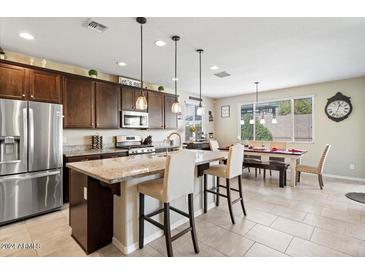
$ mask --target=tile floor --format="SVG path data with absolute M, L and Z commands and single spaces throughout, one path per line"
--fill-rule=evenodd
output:
M 268 178 L 264 183 L 261 177 L 255 178 L 250 174 L 245 174 L 243 182 L 246 208 L 248 215 L 244 217 L 239 203 L 234 205 L 236 224 L 231 224 L 225 199 L 221 199 L 221 205 L 196 218 L 196 223 L 200 249 L 200 256 L 346 256 L 365 256 L 365 204 L 356 203 L 346 198 L 344 194 L 351 191 L 360 191 L 365 192 L 365 184 L 357 182 L 337 179 L 325 178 L 325 188 L 321 192 L 315 177 L 303 175 L 301 184 L 295 188 L 288 187 L 283 189 L 278 188 L 276 177 Z M 70 236 L 71 231 L 68 225 L 68 208 L 64 210 L 5 226 L 0 227 L 0 243 L 17 243 L 22 242 L 39 244 L 39 249 L 28 249 L 0 248 L 0 256 L 86 256 L 82 250 Z M 166 256 L 164 237 L 162 237 L 146 245 L 144 249 L 133 252 L 130 256 Z M 187 234 L 173 243 L 174 256 L 195 256 L 191 240 L 190 234 Z M 90 255 L 91 256 L 123 256 L 112 244 Z M 184 225 L 176 230 L 182 230 Z

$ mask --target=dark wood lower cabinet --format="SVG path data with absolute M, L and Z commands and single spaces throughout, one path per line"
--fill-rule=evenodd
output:
M 64 156 L 63 159 L 64 166 L 63 167 L 63 203 L 68 203 L 69 201 L 69 192 L 70 194 L 69 185 L 69 168 L 66 167 L 66 164 L 72 162 L 77 162 L 93 160 L 97 160 L 101 158 L 101 155 L 97 154 L 95 155 L 90 155 L 80 156 L 68 157 Z
M 111 243 L 113 235 L 113 189 L 95 179 L 75 171 L 71 169 L 70 174 L 70 203 L 69 207 L 70 221 L 70 225 L 72 229 L 72 236 L 84 250 L 88 254 L 89 254 Z

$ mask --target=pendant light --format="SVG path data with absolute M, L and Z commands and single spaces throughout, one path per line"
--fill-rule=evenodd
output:
M 202 49 L 198 49 L 197 51 L 199 54 L 199 100 L 199 105 L 197 109 L 197 115 L 200 116 L 204 115 L 204 109 L 202 105 L 201 88 L 201 79 L 202 81 L 201 72 L 201 54 L 202 54 L 204 50 Z
M 257 109 L 258 101 L 258 86 L 259 82 L 256 81 L 255 83 L 256 87 L 256 107 Z M 261 113 L 260 124 L 265 124 L 266 120 L 265 122 L 264 114 L 264 111 Z M 255 113 L 258 114 L 257 116 L 259 116 L 259 114 L 260 114 L 258 110 L 256 109 Z
M 276 111 L 274 107 L 274 111 L 272 120 L 272 124 L 277 124 L 278 123 L 277 120 L 276 115 Z
M 144 94 L 143 85 L 143 23 L 144 25 L 147 21 L 148 20 L 144 17 L 137 17 L 136 20 L 140 25 L 140 29 L 141 31 L 140 36 L 141 48 L 140 46 L 141 54 L 141 62 L 140 73 L 141 89 L 141 93 L 139 97 L 137 98 L 136 103 L 136 109 L 139 110 L 146 110 L 148 105 L 147 102 L 147 100 Z
M 1 42 L 2 42 L 1 38 L 2 30 L 2 21 L 1 23 L 2 18 L 0 18 L 0 58 L 1 60 L 5 60 L 6 59 L 6 55 L 2 47 L 1 46 Z
M 175 35 L 175 36 L 172 37 L 172 39 L 175 43 L 175 75 L 173 81 L 174 79 L 175 89 L 175 101 L 173 104 L 171 109 L 173 113 L 180 113 L 181 111 L 181 107 L 178 101 L 177 86 L 177 80 L 178 82 L 177 73 L 177 43 L 180 39 L 180 37 Z
M 256 81 L 256 82 L 253 83 L 256 85 L 256 91 L 255 93 L 256 97 L 255 112 L 254 110 L 252 119 L 250 119 L 249 123 L 253 125 L 255 122 L 256 115 L 258 111 L 257 109 L 258 101 L 258 84 L 260 83 Z M 261 119 L 260 122 L 261 124 Z

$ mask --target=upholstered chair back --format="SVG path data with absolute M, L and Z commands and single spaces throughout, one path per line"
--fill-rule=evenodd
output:
M 210 150 L 212 151 L 216 151 L 220 150 L 217 148 L 219 148 L 219 144 L 217 140 L 211 139 L 210 141 L 209 139 Z
M 238 143 L 230 147 L 228 157 L 227 164 L 226 175 L 228 178 L 232 178 L 238 176 L 242 174 L 242 167 L 244 155 L 244 146 Z
M 178 152 L 167 156 L 163 183 L 164 185 L 163 190 L 163 194 L 164 200 L 169 202 L 181 197 L 189 194 L 194 192 L 195 166 L 195 153 L 191 151 L 187 150 L 182 150 Z

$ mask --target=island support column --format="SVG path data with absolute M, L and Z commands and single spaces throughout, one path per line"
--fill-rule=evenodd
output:
M 137 185 L 140 183 L 161 177 L 161 175 L 152 175 L 144 177 L 136 178 L 127 180 L 120 183 L 121 192 L 119 197 L 114 195 L 114 206 L 113 243 L 122 253 L 129 254 L 138 249 L 138 238 L 139 234 L 138 227 L 138 220 L 139 212 L 138 208 L 139 202 L 139 197 L 137 189 Z M 203 213 L 203 182 L 202 177 L 195 176 L 194 205 L 195 217 Z M 145 245 L 163 235 L 163 231 L 145 221 L 144 241 Z M 159 201 L 147 196 L 145 198 L 145 214 L 154 211 L 163 206 Z M 171 228 L 173 229 L 189 221 L 188 219 L 173 212 L 171 214 Z M 188 213 L 188 204 L 187 197 L 183 197 L 172 202 L 171 205 Z M 210 208 L 215 207 L 214 197 L 210 195 L 208 197 L 208 207 Z M 160 215 L 156 215 L 155 220 L 163 224 L 163 216 L 161 213 Z M 213 187 L 213 182 L 211 176 L 208 176 L 208 187 Z

